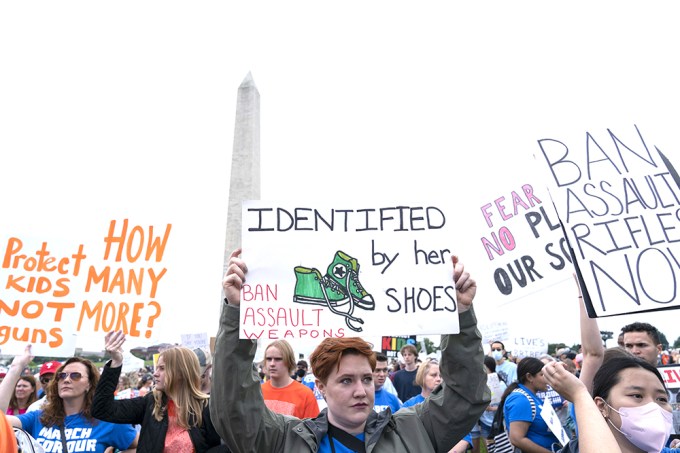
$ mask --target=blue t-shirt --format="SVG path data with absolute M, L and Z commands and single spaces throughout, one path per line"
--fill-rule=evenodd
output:
M 467 448 L 472 448 L 473 444 L 472 438 L 471 434 L 468 434 L 462 439 L 469 443 L 469 447 Z
M 375 392 L 375 400 L 373 410 L 378 413 L 383 411 L 390 407 L 393 414 L 397 411 L 403 406 L 397 397 L 383 388 Z
M 331 448 L 330 441 L 328 435 L 325 435 L 322 439 L 319 448 L 318 453 L 331 453 L 333 450 L 336 453 L 356 453 L 352 450 L 351 450 L 335 438 L 333 439 L 334 443 L 333 445 L 334 449 Z M 361 433 L 355 436 L 363 442 L 365 439 L 365 433 Z
M 540 391 L 536 392 L 536 396 L 540 399 L 544 401 L 547 396 L 551 404 L 556 411 L 564 406 L 564 401 L 563 397 L 548 385 L 548 390 L 545 392 Z
M 424 401 L 426 399 L 420 394 L 409 399 L 405 402 L 404 402 L 402 407 L 410 407 L 420 403 Z
M 532 414 L 531 405 L 528 399 L 524 394 L 517 392 L 512 392 L 507 396 L 504 407 L 504 415 L 506 430 L 510 431 L 510 424 L 514 421 L 521 421 L 530 423 L 526 436 L 531 441 L 551 451 L 552 443 L 557 443 L 559 448 L 558 440 L 550 430 L 548 426 L 540 415 L 542 407 L 543 401 L 539 399 L 525 386 L 519 384 L 519 388 L 525 391 L 534 400 L 536 407 L 536 413 L 532 421 Z
M 125 450 L 131 445 L 137 434 L 135 428 L 131 425 L 117 424 L 96 420 L 92 423 L 80 414 L 66 416 L 64 430 L 69 453 L 88 452 L 103 453 L 107 447 L 112 446 L 118 449 Z M 18 416 L 24 430 L 31 434 L 44 449 L 46 453 L 62 453 L 61 433 L 58 426 L 44 427 L 40 421 L 42 410 L 24 413 Z
M 517 373 L 517 366 L 515 363 L 511 362 L 506 359 L 500 364 L 496 364 L 496 372 L 508 386 L 514 382 L 518 380 Z

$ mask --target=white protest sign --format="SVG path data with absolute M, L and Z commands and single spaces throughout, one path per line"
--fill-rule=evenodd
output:
M 551 432 L 555 435 L 562 446 L 566 445 L 569 441 L 569 437 L 563 427 L 557 414 L 551 404 L 550 398 L 546 398 L 543 403 L 540 412 L 541 417 L 546 423 Z
M 486 194 L 492 186 L 498 192 L 480 206 L 480 214 L 477 218 L 477 225 L 482 235 L 479 244 L 484 257 L 482 261 L 485 266 L 478 278 L 481 285 L 486 288 L 492 288 L 491 297 L 500 302 L 510 302 L 571 277 L 571 260 L 558 217 L 551 202 L 549 194 L 541 180 L 531 182 L 527 174 L 518 185 L 503 190 L 497 185 L 485 187 Z M 536 164 L 530 161 L 526 165 Z M 562 272 L 565 268 L 570 272 Z
M 452 250 L 454 239 L 450 228 L 455 219 L 454 203 L 392 204 L 365 203 L 341 204 L 319 203 L 281 203 L 253 201 L 243 203 L 242 220 L 243 257 L 248 265 L 249 273 L 241 295 L 240 338 L 284 338 L 319 339 L 324 337 L 458 333 L 458 317 L 455 287 L 452 278 Z
M 487 385 L 491 393 L 491 400 L 490 404 L 495 405 L 499 404 L 505 387 L 501 386 L 501 382 L 498 375 L 495 373 L 487 374 Z
M 541 137 L 535 155 L 543 164 L 551 195 L 563 223 L 589 296 L 591 305 L 588 309 L 598 317 L 679 307 L 680 299 L 677 289 L 680 270 L 680 189 L 658 154 L 671 144 L 657 142 L 655 136 L 644 128 L 631 123 L 620 127 L 598 127 L 590 129 L 571 129 Z
M 132 354 L 127 350 L 123 355 L 122 372 L 127 373 L 127 372 L 139 370 L 140 368 L 144 368 L 144 360 L 137 357 Z
M 548 342 L 545 338 L 528 335 L 523 335 L 513 334 L 505 344 L 506 348 L 506 351 L 511 352 L 514 357 L 522 358 L 527 357 L 533 357 L 537 358 L 547 353 L 548 349 Z
M 192 262 L 183 256 L 193 245 L 197 234 L 184 220 L 177 223 L 157 219 L 95 216 L 56 234 L 48 227 L 42 234 L 29 225 L 22 225 L 21 220 L 0 222 L 0 280 L 3 290 L 0 296 L 0 347 L 3 354 L 19 355 L 27 343 L 32 343 L 35 356 L 66 357 L 74 354 L 77 339 L 88 338 L 87 343 L 103 341 L 105 332 L 122 329 L 132 345 L 135 339 L 146 341 L 159 341 L 159 329 L 167 333 L 175 321 L 170 315 L 172 307 L 184 311 L 181 318 L 185 327 L 197 326 L 194 312 L 200 313 L 218 304 L 200 300 L 200 310 L 184 310 L 201 277 L 209 281 L 205 276 L 195 277 L 196 270 L 208 266 L 216 271 L 210 274 L 217 278 L 222 257 L 218 246 L 204 262 Z
M 667 365 L 658 367 L 658 369 L 662 376 L 664 380 L 665 384 L 668 389 L 680 389 L 680 365 Z
M 79 332 L 105 332 L 122 328 L 129 337 L 150 336 L 155 321 L 161 315 L 162 289 L 167 270 L 164 264 L 165 252 L 172 230 L 172 224 L 139 225 L 126 218 L 99 222 L 97 231 L 80 232 L 74 229 L 72 236 L 53 237 L 48 230 L 41 236 L 8 226 L 0 231 L 0 241 L 3 251 L 0 275 L 4 289 L 0 301 L 0 314 L 3 319 L 2 335 L 0 342 L 4 353 L 19 353 L 27 343 L 32 343 L 34 355 L 68 356 L 74 353 L 64 347 L 64 336 Z
M 131 388 L 127 388 L 117 392 L 114 398 L 117 400 L 128 399 L 130 399 L 136 396 Z
M 510 336 L 509 331 L 509 324 L 505 321 L 495 321 L 493 322 L 479 323 L 478 328 L 482 335 L 482 345 L 490 345 L 494 341 L 500 341 L 505 344 Z
M 181 339 L 181 345 L 190 349 L 203 348 L 210 350 L 210 344 L 207 332 L 202 332 L 204 333 L 182 334 L 180 335 Z

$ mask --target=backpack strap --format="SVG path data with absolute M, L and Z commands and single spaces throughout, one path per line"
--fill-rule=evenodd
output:
M 336 439 L 342 444 L 349 449 L 361 453 L 365 453 L 366 451 L 365 446 L 363 441 L 341 429 L 333 425 L 329 421 L 328 426 L 328 430 L 327 432 L 331 446 L 332 451 L 335 452 L 335 449 L 333 443 L 333 439 Z
M 536 405 L 534 399 L 524 390 L 518 387 L 514 391 L 513 389 L 513 393 L 520 393 L 524 395 L 528 400 L 531 406 L 532 416 L 532 423 L 536 416 Z
M 60 430 L 62 446 L 62 453 L 68 453 L 68 449 L 67 442 L 65 434 L 65 429 L 63 423 L 59 425 Z

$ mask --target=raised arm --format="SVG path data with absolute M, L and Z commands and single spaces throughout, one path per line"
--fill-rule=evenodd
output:
M 22 355 L 15 356 L 4 379 L 0 384 L 0 409 L 3 413 L 7 411 L 11 398 L 22 372 L 33 358 L 31 345 L 30 344 L 26 346 Z M 15 427 L 22 427 L 21 423 L 18 418 L 10 415 L 5 415 L 10 424 Z
M 228 268 L 223 282 L 223 286 L 226 302 L 222 307 L 213 360 L 213 378 L 210 402 L 210 415 L 216 430 L 228 446 L 235 451 L 277 451 L 277 446 L 282 442 L 283 432 L 279 423 L 283 420 L 283 416 L 273 413 L 266 408 L 262 394 L 260 380 L 253 366 L 253 362 L 257 345 L 255 340 L 239 340 L 240 292 L 246 277 L 247 267 L 244 261 L 239 258 L 242 250 L 238 249 L 231 254 Z
M 592 453 L 605 452 L 620 453 L 621 450 L 607 423 L 597 407 L 590 393 L 583 382 L 576 378 L 573 374 L 566 370 L 560 362 L 552 362 L 545 365 L 543 372 L 544 378 L 553 389 L 566 399 L 573 402 L 578 425 L 586 429 L 579 429 L 579 453 Z
M 141 424 L 143 420 L 146 406 L 142 397 L 120 400 L 115 400 L 114 394 L 122 368 L 123 358 L 123 344 L 125 340 L 125 334 L 120 330 L 107 333 L 105 337 L 105 350 L 111 355 L 111 360 L 105 365 L 96 389 L 91 410 L 93 416 L 101 420 L 114 423 Z
M 416 405 L 416 414 L 421 418 L 436 451 L 448 451 L 469 433 L 490 402 L 490 392 L 487 385 L 487 380 L 483 365 L 483 350 L 481 344 L 481 335 L 477 329 L 477 322 L 472 305 L 477 289 L 476 283 L 454 255 L 453 260 L 454 271 L 453 276 L 457 293 L 457 305 L 459 313 L 460 333 L 451 335 L 443 335 L 441 340 L 442 356 L 440 367 L 443 382 L 422 405 Z
M 576 284 L 578 293 L 578 302 L 580 313 L 581 342 L 583 351 L 583 359 L 581 368 L 580 379 L 584 384 L 589 393 L 592 394 L 593 386 L 593 378 L 603 362 L 604 352 L 604 348 L 600 334 L 596 318 L 589 318 L 586 312 L 583 298 L 581 290 L 576 274 L 573 274 Z

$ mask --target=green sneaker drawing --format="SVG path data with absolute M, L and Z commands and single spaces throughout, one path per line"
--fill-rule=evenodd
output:
M 358 261 L 345 253 L 338 250 L 332 262 L 327 269 L 327 276 L 335 281 L 342 286 L 347 294 L 352 297 L 354 304 L 359 308 L 366 310 L 374 310 L 375 304 L 373 297 L 365 290 L 359 279 L 359 265 Z
M 362 328 L 354 326 L 351 322 L 355 322 L 361 324 L 365 323 L 362 319 L 352 316 L 354 305 L 353 301 L 341 286 L 334 280 L 325 276 L 321 276 L 320 271 L 314 268 L 308 268 L 299 266 L 294 269 L 296 279 L 296 283 L 294 291 L 293 301 L 297 303 L 319 305 L 329 308 L 332 313 L 345 317 L 346 324 L 351 329 L 358 332 L 362 331 Z M 339 311 L 339 307 L 343 308 L 347 306 L 347 312 Z

